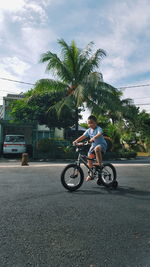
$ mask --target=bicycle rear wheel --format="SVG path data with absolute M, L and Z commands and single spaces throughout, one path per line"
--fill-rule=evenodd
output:
M 70 164 L 65 167 L 66 168 L 62 171 L 61 178 L 61 182 L 64 187 L 68 190 L 70 191 L 74 191 L 80 188 L 84 180 L 84 174 L 81 168 L 81 167 L 76 164 Z
M 111 186 L 116 188 L 118 184 L 116 180 L 117 176 L 116 170 L 114 166 L 110 163 L 105 163 L 104 162 L 103 167 L 101 171 L 101 181 L 103 185 L 107 187 L 111 187 Z

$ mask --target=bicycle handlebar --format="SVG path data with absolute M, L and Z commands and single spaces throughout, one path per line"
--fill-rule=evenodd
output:
M 91 144 L 91 143 L 87 141 L 88 142 L 82 142 L 74 144 L 73 145 L 74 147 L 78 147 L 87 146 Z

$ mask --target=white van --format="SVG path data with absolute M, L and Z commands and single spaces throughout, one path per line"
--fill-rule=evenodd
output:
M 26 151 L 26 147 L 24 135 L 6 135 L 4 140 L 3 149 L 3 154 L 18 154 L 25 153 Z

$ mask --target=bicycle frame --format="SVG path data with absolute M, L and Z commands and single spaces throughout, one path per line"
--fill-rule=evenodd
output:
M 93 177 L 94 175 L 94 170 L 93 169 L 89 167 L 87 163 L 84 159 L 85 158 L 89 160 L 94 161 L 94 159 L 91 159 L 86 156 L 81 154 L 82 153 L 79 153 L 78 158 L 76 162 L 79 167 L 82 162 L 92 174 Z

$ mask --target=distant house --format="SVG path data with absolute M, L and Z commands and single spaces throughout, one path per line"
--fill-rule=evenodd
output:
M 48 128 L 48 127 L 44 125 L 40 125 L 36 123 L 20 123 L 18 124 L 10 122 L 11 118 L 10 113 L 10 103 L 13 101 L 24 97 L 24 95 L 22 94 L 9 94 L 5 97 L 3 97 L 3 105 L 0 106 L 0 152 L 2 152 L 2 146 L 4 139 L 5 135 L 10 134 L 23 134 L 25 137 L 26 142 L 28 146 L 33 147 L 40 139 L 47 138 L 58 138 L 56 137 L 63 138 L 64 136 L 64 131 L 62 128 L 61 130 L 57 128 Z

